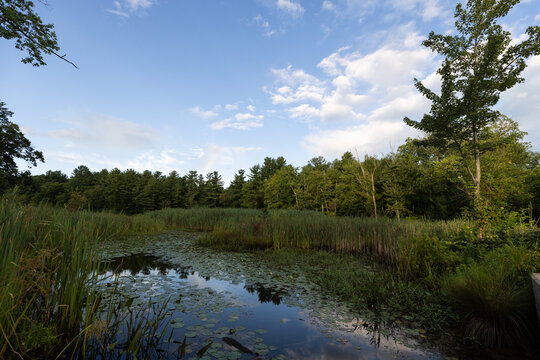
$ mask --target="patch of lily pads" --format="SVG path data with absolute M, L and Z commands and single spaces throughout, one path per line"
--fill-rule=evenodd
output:
M 128 298 L 131 308 L 144 311 L 151 303 L 167 308 L 167 332 L 163 347 L 172 358 L 179 358 L 180 350 L 185 354 L 180 358 L 207 359 L 237 359 L 257 357 L 263 359 L 285 359 L 286 355 L 277 344 L 272 343 L 272 337 L 263 324 L 254 324 L 250 327 L 236 324 L 250 315 L 250 309 L 226 286 L 208 286 L 206 282 L 212 279 L 217 282 L 243 286 L 249 292 L 258 294 L 259 302 L 269 302 L 299 309 L 299 320 L 304 320 L 320 328 L 321 337 L 326 336 L 331 344 L 349 346 L 356 351 L 361 351 L 364 347 L 350 344 L 352 333 L 358 332 L 363 323 L 344 303 L 322 295 L 315 284 L 305 277 L 300 264 L 285 268 L 278 268 L 261 254 L 221 252 L 198 246 L 195 240 L 199 235 L 195 233 L 173 232 L 168 234 L 124 238 L 107 244 L 103 249 L 104 272 L 98 276 L 103 299 L 101 310 L 105 314 L 110 304 L 125 302 Z M 415 346 L 414 342 L 407 338 L 406 345 Z M 279 322 L 285 324 L 291 319 L 283 318 Z

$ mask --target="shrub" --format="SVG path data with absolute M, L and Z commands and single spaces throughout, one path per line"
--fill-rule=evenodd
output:
M 483 260 L 466 265 L 457 270 L 455 274 L 449 276 L 442 281 L 442 291 L 454 302 L 456 307 L 462 314 L 463 327 L 466 336 L 473 337 L 487 346 L 499 347 L 520 345 L 526 342 L 531 332 L 531 328 L 535 326 L 534 302 L 528 274 L 538 268 L 538 260 L 528 251 L 519 247 L 507 246 L 490 251 Z

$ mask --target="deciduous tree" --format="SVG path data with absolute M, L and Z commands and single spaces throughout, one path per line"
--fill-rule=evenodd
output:
M 406 117 L 404 121 L 409 125 L 422 131 L 428 135 L 426 140 L 439 147 L 455 149 L 459 153 L 463 164 L 473 185 L 472 197 L 477 201 L 481 198 L 481 181 L 482 175 L 481 154 L 490 148 L 482 145 L 481 139 L 486 129 L 500 117 L 500 113 L 492 108 L 498 101 L 501 93 L 524 80 L 520 75 L 526 66 L 526 59 L 531 56 L 540 54 L 540 26 L 527 27 L 528 40 L 513 43 L 510 32 L 504 30 L 497 22 L 500 18 L 504 17 L 520 0 L 468 0 L 465 5 L 458 4 L 455 11 L 457 33 L 453 35 L 442 35 L 431 32 L 423 45 L 438 53 L 444 57 L 443 64 L 438 71 L 442 78 L 442 85 L 440 95 L 429 89 L 415 78 L 415 87 L 432 102 L 430 113 L 424 115 L 421 121 L 414 121 Z

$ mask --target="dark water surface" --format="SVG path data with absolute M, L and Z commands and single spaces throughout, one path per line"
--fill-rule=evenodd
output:
M 367 327 L 345 304 L 323 295 L 302 273 L 301 266 L 284 268 L 275 267 L 260 255 L 218 252 L 194 245 L 197 234 L 177 232 L 174 233 L 127 239 L 107 245 L 108 270 L 101 276 L 106 300 L 115 301 L 114 292 L 121 291 L 123 299 L 132 299 L 132 306 L 143 308 L 152 303 L 166 308 L 167 314 L 163 321 L 164 340 L 158 358 L 177 358 L 180 354 L 182 341 L 186 338 L 186 358 L 199 358 L 196 353 L 208 345 L 201 359 L 418 359 L 423 358 L 436 359 L 445 358 L 438 353 L 424 349 L 414 340 L 393 329 L 377 329 Z M 121 288 L 112 291 L 109 278 L 119 276 Z

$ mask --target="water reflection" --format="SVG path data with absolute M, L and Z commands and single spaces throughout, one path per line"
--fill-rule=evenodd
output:
M 260 283 L 253 283 L 255 284 L 245 285 L 244 288 L 251 294 L 258 293 L 258 298 L 260 303 L 266 303 L 271 302 L 276 305 L 280 305 L 283 296 L 287 296 L 287 293 L 281 289 L 277 289 L 266 287 Z
M 186 351 L 191 353 L 187 357 L 193 357 L 211 340 L 212 344 L 204 355 L 213 359 L 252 359 L 253 355 L 240 350 L 238 344 L 258 354 L 260 359 L 343 359 L 374 358 L 388 359 L 403 358 L 439 358 L 438 354 L 429 353 L 407 347 L 381 333 L 376 325 L 367 330 L 360 321 L 349 316 L 343 317 L 343 308 L 337 302 L 330 305 L 315 292 L 307 292 L 307 285 L 294 276 L 295 282 L 276 281 L 268 276 L 270 269 L 263 267 L 258 259 L 245 255 L 217 253 L 191 246 L 190 242 L 168 238 L 161 242 L 156 238 L 149 246 L 121 250 L 120 255 L 132 250 L 139 253 L 114 257 L 105 264 L 110 275 L 113 271 L 119 275 L 126 298 L 134 298 L 133 307 L 145 310 L 149 303 L 164 304 L 169 314 L 160 327 L 166 329 L 163 336 L 168 341 L 158 346 L 167 353 L 155 358 L 178 358 L 179 350 L 186 337 L 189 345 Z
M 193 271 L 190 271 L 191 267 L 186 265 L 185 267 L 174 265 L 157 256 L 145 253 L 141 253 L 139 254 L 131 254 L 126 256 L 116 257 L 105 263 L 104 271 L 113 271 L 114 273 L 127 272 L 132 276 L 140 274 L 145 275 L 150 275 L 152 271 L 156 271 L 162 275 L 166 275 L 170 270 L 174 270 L 177 275 L 182 279 L 186 279 Z

